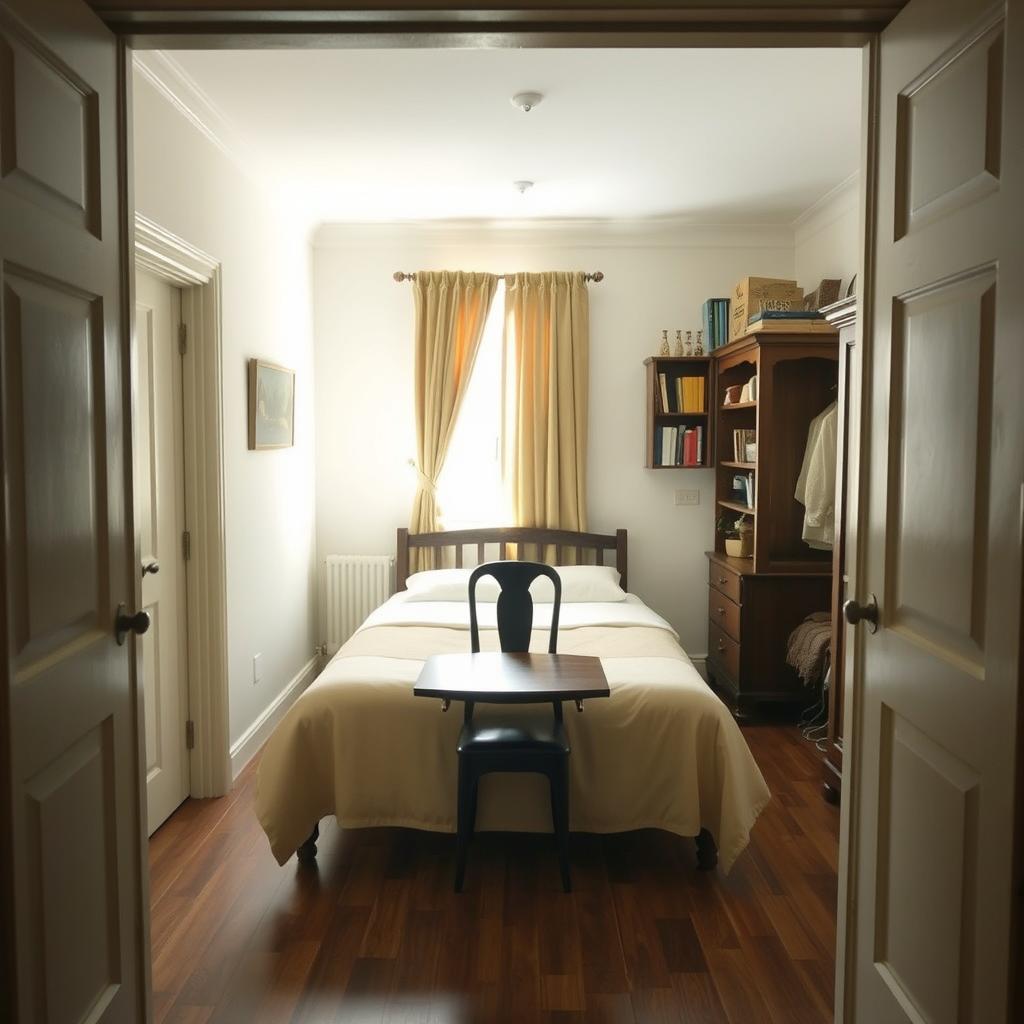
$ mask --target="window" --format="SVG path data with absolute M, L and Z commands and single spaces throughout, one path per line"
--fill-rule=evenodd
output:
M 509 525 L 512 520 L 510 504 L 502 476 L 502 352 L 504 305 L 504 283 L 499 281 L 486 323 L 473 373 L 457 419 L 444 466 L 438 482 L 438 500 L 442 530 L 454 530 Z

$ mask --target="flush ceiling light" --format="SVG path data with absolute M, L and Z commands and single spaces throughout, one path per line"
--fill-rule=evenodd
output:
M 527 180 L 519 180 L 512 183 L 520 194 L 524 194 L 534 186 L 534 182 Z
M 541 93 L 533 91 L 527 91 L 516 94 L 512 96 L 510 102 L 525 113 L 528 113 L 544 99 Z

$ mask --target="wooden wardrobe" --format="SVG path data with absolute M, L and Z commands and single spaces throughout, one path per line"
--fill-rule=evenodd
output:
M 812 696 L 786 661 L 789 634 L 812 612 L 829 610 L 832 597 L 832 552 L 811 549 L 802 539 L 804 507 L 794 498 L 812 420 L 837 398 L 838 337 L 834 330 L 815 333 L 753 333 L 715 351 L 714 397 L 717 513 L 751 515 L 754 525 L 752 558 L 726 556 L 723 534 L 716 529 L 715 550 L 709 553 L 709 682 L 740 718 L 768 704 L 806 705 Z M 757 374 L 757 398 L 746 402 L 725 404 L 727 389 L 746 383 Z M 734 450 L 734 430 L 754 429 L 757 447 L 752 461 Z M 752 474 L 754 507 L 748 510 L 733 492 L 734 477 Z

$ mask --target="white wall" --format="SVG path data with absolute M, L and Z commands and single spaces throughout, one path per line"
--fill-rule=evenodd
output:
M 713 542 L 714 475 L 712 470 L 655 471 L 643 469 L 644 357 L 656 353 L 662 329 L 698 328 L 703 299 L 723 295 L 744 275 L 794 276 L 792 229 L 691 229 L 615 226 L 486 229 L 335 225 L 321 228 L 315 239 L 315 277 L 317 544 L 319 554 L 393 552 L 395 527 L 407 525 L 416 480 L 406 461 L 415 454 L 412 402 L 413 301 L 409 285 L 392 281 L 394 270 L 461 269 L 484 271 L 603 270 L 605 281 L 590 286 L 591 360 L 588 483 L 589 527 L 597 532 L 629 529 L 630 588 L 670 620 L 690 654 L 704 656 L 707 642 L 706 550 Z M 675 488 L 699 489 L 699 507 L 675 507 Z
M 224 373 L 224 415 L 230 720 L 231 744 L 237 742 L 313 656 L 315 623 L 313 348 L 311 318 L 311 250 L 305 230 L 289 222 L 226 154 L 205 136 L 147 80 L 136 73 L 134 84 L 135 206 L 140 213 L 214 257 L 222 266 Z M 247 358 L 262 356 L 297 370 L 295 447 L 276 451 L 248 452 L 246 422 Z M 253 685 L 252 656 L 262 654 L 262 681 Z
M 801 215 L 794 224 L 794 255 L 795 277 L 806 293 L 815 289 L 823 278 L 839 278 L 842 282 L 840 296 L 844 295 L 851 278 L 857 273 L 860 259 L 860 223 L 859 216 L 860 200 L 859 175 L 855 175 L 830 192 Z

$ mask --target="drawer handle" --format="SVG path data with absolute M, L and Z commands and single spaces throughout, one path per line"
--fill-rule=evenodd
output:
M 720 616 L 724 616 L 725 612 L 725 611 L 724 607 L 718 606 L 717 611 Z
M 727 582 L 725 577 L 719 577 L 718 580 L 719 583 L 724 585 Z
M 723 653 L 725 652 L 725 648 L 723 642 L 719 639 L 718 646 L 718 651 L 719 653 Z

